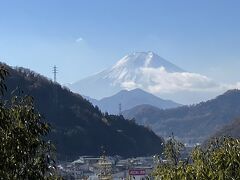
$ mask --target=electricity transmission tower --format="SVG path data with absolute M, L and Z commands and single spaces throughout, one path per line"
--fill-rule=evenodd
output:
M 56 82 L 56 80 L 57 76 L 56 78 L 58 71 L 56 65 L 54 65 L 53 70 L 54 78 L 54 82 Z
M 119 115 L 122 115 L 122 105 L 123 104 L 119 103 Z

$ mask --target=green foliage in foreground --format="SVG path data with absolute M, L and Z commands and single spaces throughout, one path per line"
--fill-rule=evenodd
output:
M 0 108 L 0 179 L 8 180 L 35 179 L 55 179 L 55 170 L 54 163 L 52 160 L 52 147 L 51 143 L 45 141 L 43 136 L 46 136 L 50 130 L 49 124 L 43 122 L 41 117 L 39 113 L 35 110 L 33 103 L 33 99 L 27 96 L 25 97 L 20 97 L 14 96 L 10 102 L 3 99 L 3 94 L 6 87 L 4 83 L 4 79 L 7 74 L 6 70 L 0 67 L 0 87 L 1 91 Z
M 179 157 L 179 150 L 179 146 L 174 139 L 170 139 L 166 144 L 171 144 L 171 147 L 165 148 L 165 154 L 167 157 L 175 157 L 175 159 L 171 158 L 168 158 L 167 163 L 159 163 L 159 164 L 153 173 L 154 179 L 173 180 L 182 180 L 180 179 L 189 180 L 216 180 L 240 180 L 240 140 L 238 139 L 222 137 L 214 140 L 209 144 L 207 148 L 196 147 L 192 152 L 188 160 L 184 161 L 176 161 Z M 176 154 L 170 156 L 168 154 Z

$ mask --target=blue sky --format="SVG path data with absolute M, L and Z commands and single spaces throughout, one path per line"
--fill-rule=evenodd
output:
M 10 65 L 27 67 L 51 78 L 52 66 L 56 64 L 59 69 L 58 79 L 60 83 L 70 83 L 109 67 L 126 54 L 136 51 L 153 51 L 168 60 L 186 70 L 202 74 L 210 77 L 216 80 L 228 83 L 232 83 L 240 80 L 239 74 L 240 60 L 240 1 L 236 0 L 118 0 L 120 1 L 110 0 L 35 0 L 0 0 L 0 59 Z

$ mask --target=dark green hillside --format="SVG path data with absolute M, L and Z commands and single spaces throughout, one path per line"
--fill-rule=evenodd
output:
M 19 68 L 13 69 L 9 67 L 10 75 L 7 79 L 8 92 L 7 96 L 10 96 L 10 92 L 14 91 L 14 94 L 21 95 L 21 91 L 34 97 L 35 102 L 38 109 L 48 122 L 52 125 L 53 129 L 50 137 L 56 145 L 58 154 L 61 159 L 71 158 L 75 158 L 81 155 L 98 155 L 101 151 L 101 146 L 105 147 L 107 153 L 110 155 L 118 154 L 124 156 L 137 156 L 155 154 L 162 150 L 162 139 L 155 135 L 153 132 L 142 126 L 136 125 L 134 122 L 126 120 L 121 116 L 111 116 L 102 114 L 97 107 L 95 107 L 81 96 L 73 93 L 57 84 L 34 72 L 23 68 Z
M 178 137 L 187 141 L 201 141 L 208 137 L 215 132 L 221 128 L 225 125 L 229 123 L 235 118 L 240 116 L 240 90 L 230 90 L 225 93 L 215 98 L 215 99 L 200 103 L 196 105 L 188 106 L 183 106 L 178 108 L 163 110 L 153 107 L 146 105 L 138 106 L 130 110 L 124 112 L 124 117 L 129 118 L 135 118 L 139 124 L 146 124 L 150 126 L 154 131 L 160 135 L 165 136 L 169 136 L 172 132 Z
M 233 122 L 232 122 L 224 126 L 223 128 L 216 132 L 216 134 L 214 134 L 214 137 L 217 137 L 228 136 L 236 138 L 240 138 L 240 118 L 235 119 Z

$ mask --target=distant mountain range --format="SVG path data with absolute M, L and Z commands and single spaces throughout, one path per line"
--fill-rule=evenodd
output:
M 163 109 L 173 108 L 181 106 L 181 105 L 177 103 L 170 100 L 164 100 L 158 97 L 144 91 L 140 89 L 129 90 L 123 90 L 112 96 L 104 98 L 100 100 L 93 99 L 88 97 L 84 97 L 87 99 L 92 103 L 100 108 L 103 112 L 107 112 L 111 114 L 119 114 L 119 106 L 121 103 L 121 109 L 122 111 L 127 110 L 139 105 L 146 104 L 158 107 L 158 108 Z
M 156 107 L 148 105 L 141 105 L 133 108 L 124 112 L 123 113 L 124 117 L 129 118 L 134 118 L 138 124 L 144 124 L 150 127 L 158 134 L 165 137 L 169 136 L 173 132 L 177 137 L 181 139 L 185 142 L 201 142 L 214 133 L 219 130 L 225 125 L 229 123 L 235 118 L 240 117 L 240 90 L 230 90 L 225 93 L 212 100 L 211 100 L 194 105 L 190 106 L 184 106 L 172 109 L 162 110 Z
M 26 94 L 33 96 L 37 108 L 46 120 L 53 128 L 49 138 L 53 141 L 57 148 L 58 157 L 63 160 L 76 158 L 81 155 L 98 155 L 102 153 L 101 147 L 103 146 L 108 155 L 120 155 L 125 157 L 129 157 L 151 155 L 162 151 L 162 145 L 163 140 L 150 130 L 142 126 L 138 125 L 133 121 L 129 121 L 120 116 L 102 114 L 97 107 L 95 107 L 81 96 L 77 94 L 72 93 L 69 89 L 65 88 L 30 70 L 22 68 L 14 69 L 5 65 L 11 74 L 7 79 L 8 92 L 5 96 L 6 100 L 10 98 L 12 92 L 17 95 L 23 95 L 22 91 Z
M 179 67 L 164 59 L 153 52 L 149 51 L 150 52 L 135 52 L 127 55 L 118 61 L 115 65 L 96 74 L 85 78 L 67 86 L 71 89 L 71 90 L 80 94 L 85 95 L 98 100 L 107 97 L 112 96 L 122 90 L 131 90 L 139 88 L 145 91 L 165 99 L 171 99 L 184 104 L 185 102 L 190 103 L 194 102 L 200 99 L 206 98 L 210 93 L 207 91 L 210 87 L 212 93 L 214 88 L 219 87 L 216 83 L 207 77 L 202 75 L 185 71 Z

